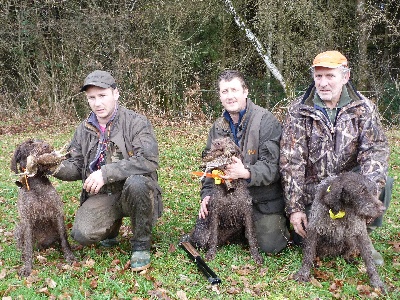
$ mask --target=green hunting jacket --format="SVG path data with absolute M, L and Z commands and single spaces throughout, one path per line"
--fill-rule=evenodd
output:
M 107 145 L 105 165 L 101 166 L 102 173 L 105 184 L 101 189 L 99 193 L 107 193 L 120 192 L 126 179 L 132 175 L 143 175 L 152 179 L 154 189 L 159 192 L 155 199 L 154 208 L 155 218 L 161 216 L 162 210 L 161 189 L 158 183 L 158 179 L 157 170 L 159 161 L 158 146 L 153 129 L 152 125 L 146 117 L 126 108 L 119 106 L 114 118 L 107 126 L 106 131 L 109 136 Z M 62 180 L 70 181 L 81 180 L 84 182 L 91 172 L 89 165 L 95 158 L 99 143 L 100 132 L 94 125 L 89 122 L 89 117 L 77 127 L 72 140 L 69 146 L 69 158 L 62 163 L 59 169 L 54 176 Z M 81 204 L 87 199 L 88 195 L 86 191 L 82 189 L 81 198 Z
M 246 111 L 238 127 L 239 146 L 244 157 L 243 162 L 244 166 L 250 171 L 251 177 L 248 184 L 249 191 L 253 199 L 253 206 L 259 214 L 284 213 L 284 204 L 283 193 L 279 175 L 279 143 L 282 131 L 281 125 L 273 114 L 267 110 L 256 105 L 248 98 L 247 103 Z M 209 151 L 212 141 L 218 138 L 227 137 L 234 138 L 230 128 L 228 120 L 223 116 L 217 119 L 210 130 L 208 137 L 207 144 L 203 153 Z M 201 200 L 206 196 L 212 196 L 212 192 L 214 181 L 212 178 L 206 178 L 203 182 L 201 193 Z
M 343 172 L 350 171 L 357 169 L 370 180 L 375 187 L 377 193 L 384 187 L 388 170 L 389 148 L 388 142 L 380 122 L 376 107 L 370 100 L 359 94 L 351 84 L 347 82 L 345 86 L 350 100 L 337 113 L 336 120 L 332 123 L 327 116 L 324 109 L 313 103 L 316 88 L 312 85 L 304 95 L 296 99 L 289 108 L 284 124 L 281 142 L 280 169 L 285 198 L 287 214 L 305 210 L 305 206 L 312 203 L 318 183 L 329 176 L 337 175 Z

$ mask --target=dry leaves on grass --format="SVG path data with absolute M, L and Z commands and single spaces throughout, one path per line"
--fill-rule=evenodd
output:
M 186 300 L 188 299 L 186 294 L 187 293 L 181 290 L 178 290 L 177 293 L 177 295 L 176 295 L 179 300 Z
M 238 266 L 232 265 L 231 267 L 232 271 L 239 275 L 244 276 L 246 276 L 252 273 L 256 268 L 255 266 L 248 264 L 242 266 Z
M 4 279 L 6 277 L 7 273 L 6 269 L 4 267 L 2 270 L 1 268 L 0 275 L 0 280 Z
M 394 242 L 388 242 L 388 244 L 392 245 L 394 253 L 395 252 L 400 252 L 400 242 L 398 241 Z

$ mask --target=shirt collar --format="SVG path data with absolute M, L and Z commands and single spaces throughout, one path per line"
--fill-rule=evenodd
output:
M 228 111 L 225 110 L 223 114 L 224 118 L 230 123 L 234 125 L 233 121 Z M 242 119 L 246 112 L 246 108 L 245 108 L 239 112 L 239 116 L 238 123 L 239 124 L 241 123 Z

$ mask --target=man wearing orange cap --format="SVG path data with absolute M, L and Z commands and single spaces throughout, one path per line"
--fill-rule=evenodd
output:
M 314 82 L 308 89 L 305 94 L 295 100 L 289 108 L 284 125 L 281 141 L 280 158 L 280 168 L 286 203 L 285 209 L 294 230 L 293 234 L 295 243 L 301 243 L 301 239 L 306 236 L 307 222 L 307 217 L 317 186 L 323 179 L 348 171 L 354 171 L 359 172 L 369 179 L 387 207 L 391 196 L 392 179 L 387 181 L 389 146 L 380 122 L 377 110 L 374 104 L 356 90 L 350 81 L 350 71 L 346 57 L 337 51 L 327 51 L 316 55 L 311 68 Z M 383 257 L 371 246 L 374 259 L 376 264 L 383 264 Z M 377 225 L 381 225 L 381 218 Z

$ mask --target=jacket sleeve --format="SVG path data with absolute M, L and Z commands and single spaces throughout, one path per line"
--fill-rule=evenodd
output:
M 152 125 L 144 116 L 135 115 L 127 127 L 126 132 L 121 133 L 123 136 L 119 138 L 119 143 L 125 143 L 119 147 L 125 147 L 129 155 L 129 157 L 104 165 L 101 169 L 105 183 L 110 183 L 123 180 L 132 175 L 149 175 L 157 170 L 159 161 L 158 146 Z
M 257 161 L 253 164 L 245 164 L 245 167 L 250 171 L 251 177 L 249 184 L 249 186 L 264 186 L 269 185 L 279 180 L 280 177 L 279 172 L 279 144 L 282 131 L 282 127 L 276 118 L 273 115 L 265 114 L 261 120 L 260 126 L 258 154 Z
M 82 154 L 81 143 L 79 140 L 80 135 L 79 133 L 82 129 L 82 125 L 80 125 L 75 132 L 72 140 L 68 148 L 69 154 L 67 159 L 63 161 L 58 169 L 53 175 L 55 177 L 61 180 L 67 181 L 71 181 L 82 180 L 82 170 L 84 162 L 84 159 Z
M 303 202 L 303 194 L 305 179 L 306 160 L 308 155 L 308 151 L 305 128 L 305 119 L 292 110 L 289 110 L 284 123 L 282 137 L 280 143 L 280 169 L 281 179 L 284 191 L 285 207 L 286 212 L 289 216 L 292 213 L 300 211 L 305 211 L 305 206 Z
M 390 148 L 379 118 L 378 114 L 373 104 L 369 102 L 371 110 L 371 114 L 366 114 L 367 118 L 361 118 L 362 128 L 359 140 L 359 151 L 357 159 L 361 169 L 361 173 L 373 182 L 377 183 L 377 194 L 384 186 L 386 181 L 386 177 L 388 173 L 388 163 L 390 152 Z

